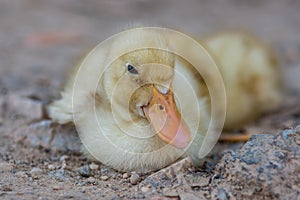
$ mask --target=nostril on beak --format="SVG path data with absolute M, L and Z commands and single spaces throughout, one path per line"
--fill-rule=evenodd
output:
M 159 108 L 161 111 L 165 109 L 165 107 L 164 106 L 160 104 L 159 107 Z

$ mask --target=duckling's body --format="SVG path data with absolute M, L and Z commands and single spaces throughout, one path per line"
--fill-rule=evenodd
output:
M 62 98 L 49 106 L 48 113 L 53 120 L 62 124 L 71 122 L 75 123 L 82 141 L 87 152 L 100 161 L 118 170 L 125 171 L 133 170 L 142 172 L 157 170 L 170 164 L 182 156 L 188 155 L 197 160 L 199 149 L 208 128 L 210 113 L 210 103 L 208 91 L 200 76 L 189 63 L 172 53 L 157 49 L 142 49 L 123 54 L 127 50 L 138 45 L 142 48 L 154 44 L 164 49 L 171 49 L 170 39 L 158 32 L 154 34 L 141 29 L 133 33 L 128 33 L 122 38 L 117 39 L 105 48 L 96 49 L 84 61 L 77 74 L 72 76 L 62 94 Z M 220 36 L 209 39 L 205 42 L 213 55 L 219 62 L 219 67 L 224 79 L 226 91 L 228 96 L 228 112 L 225 126 L 229 128 L 235 127 L 262 112 L 272 104 L 271 109 L 279 103 L 280 91 L 277 87 L 277 70 L 269 59 L 270 55 L 262 50 L 260 46 L 250 40 L 250 45 L 244 48 L 255 48 L 254 55 L 244 58 L 242 54 L 232 66 L 226 58 L 235 55 L 230 42 L 234 43 L 233 47 L 237 48 L 243 40 L 248 38 L 244 35 L 226 36 Z M 109 66 L 102 75 L 102 66 Z M 182 74 L 188 80 L 188 84 L 182 80 Z M 245 66 L 241 64 L 244 59 L 249 64 Z M 227 49 L 222 54 L 220 49 Z M 115 60 L 111 63 L 106 63 L 110 60 Z M 239 40 L 235 45 L 235 38 Z M 249 82 L 250 83 L 256 86 L 249 86 Z M 192 91 L 186 88 L 192 87 Z M 164 121 L 162 127 L 160 121 Z

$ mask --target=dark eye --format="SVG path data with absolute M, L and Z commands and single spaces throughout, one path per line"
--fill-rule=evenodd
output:
M 132 65 L 128 63 L 126 65 L 128 71 L 132 74 L 138 74 L 138 72 L 133 65 Z

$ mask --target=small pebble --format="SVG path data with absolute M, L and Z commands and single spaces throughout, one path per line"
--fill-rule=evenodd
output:
M 5 162 L 1 162 L 0 165 L 0 172 L 8 172 L 12 170 L 13 168 L 13 164 Z
M 99 178 L 103 181 L 106 181 L 110 178 L 107 176 L 102 176 Z
M 223 200 L 227 200 L 226 192 L 224 188 L 218 188 L 217 200 L 218 199 Z
M 55 170 L 56 168 L 56 166 L 51 164 L 49 166 L 48 164 L 48 169 L 51 170 Z
M 288 129 L 284 130 L 282 132 L 283 139 L 286 140 L 294 134 L 294 130 Z
M 134 193 L 133 199 L 145 199 L 145 195 L 144 195 L 141 193 L 136 193 L 135 195 Z
M 125 179 L 129 178 L 129 174 L 128 173 L 124 173 L 122 176 L 124 180 Z
M 91 163 L 89 166 L 90 169 L 93 170 L 98 170 L 99 169 L 99 165 L 95 164 L 96 163 Z
M 142 186 L 144 187 L 141 187 L 141 191 L 144 193 L 148 192 L 150 188 L 146 186 Z
M 68 160 L 69 158 L 69 156 L 68 155 L 64 155 L 60 157 L 60 161 L 62 162 Z
M 90 170 L 89 165 L 85 165 L 81 167 L 76 171 L 83 177 L 89 177 L 90 175 Z
M 141 178 L 136 172 L 132 172 L 130 179 L 130 183 L 134 185 L 138 183 L 141 179 Z
M 49 173 L 51 177 L 56 178 L 62 180 L 70 180 L 69 174 L 65 171 L 62 169 L 58 170 L 49 171 L 51 172 Z
M 30 173 L 32 176 L 36 176 L 42 174 L 43 171 L 41 171 L 43 170 L 37 167 L 35 167 L 31 169 Z
M 258 180 L 261 181 L 265 181 L 266 179 L 266 175 L 264 174 L 259 174 L 258 176 Z
M 55 190 L 62 190 L 63 188 L 59 186 L 55 185 L 57 186 L 53 186 L 52 189 Z
M 95 183 L 96 181 L 97 180 L 93 177 L 89 177 L 87 180 L 87 182 L 91 183 Z
M 18 171 L 20 172 L 17 172 L 16 171 L 15 176 L 21 178 L 25 178 L 29 176 L 23 171 Z

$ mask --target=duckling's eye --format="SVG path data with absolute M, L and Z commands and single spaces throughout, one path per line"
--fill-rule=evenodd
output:
M 128 71 L 132 74 L 138 74 L 138 72 L 133 65 L 132 65 L 128 63 L 126 65 Z

